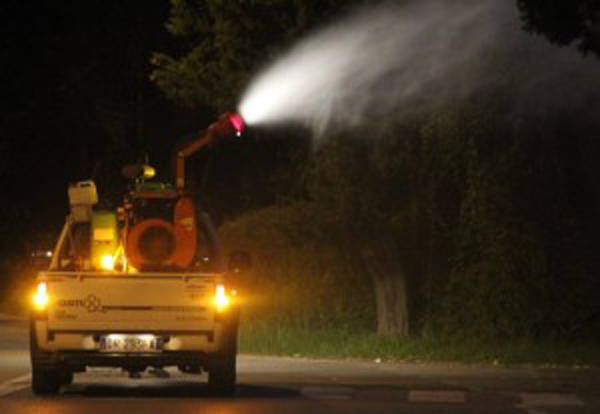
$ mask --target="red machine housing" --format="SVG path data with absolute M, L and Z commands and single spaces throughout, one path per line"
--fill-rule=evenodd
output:
M 245 127 L 242 117 L 235 113 L 225 113 L 197 137 L 179 150 L 176 155 L 176 181 L 175 189 L 169 185 L 148 186 L 138 185 L 135 191 L 131 192 L 125 202 L 123 211 L 125 223 L 123 233 L 125 255 L 129 264 L 139 270 L 153 270 L 171 268 L 188 268 L 193 264 L 198 245 L 197 220 L 199 209 L 195 200 L 185 192 L 185 159 L 204 147 L 210 146 L 230 137 L 241 135 Z

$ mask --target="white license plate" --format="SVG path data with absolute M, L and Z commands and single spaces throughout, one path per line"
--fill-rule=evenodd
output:
M 140 352 L 156 352 L 160 351 L 159 338 L 154 335 L 146 334 L 111 334 L 102 337 L 100 343 L 100 350 L 103 352 L 123 352 L 127 353 Z

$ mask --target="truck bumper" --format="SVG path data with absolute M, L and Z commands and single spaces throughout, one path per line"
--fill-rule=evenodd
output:
M 78 330 L 49 330 L 46 321 L 34 321 L 32 326 L 39 349 L 47 352 L 62 351 L 80 351 L 87 352 L 100 350 L 100 336 L 115 333 L 136 333 L 153 334 L 163 339 L 163 351 L 197 351 L 210 352 L 215 351 L 225 330 L 225 323 L 215 323 L 213 330 L 158 331 L 140 329 L 124 331 Z
M 86 367 L 115 367 L 130 370 L 143 370 L 147 367 L 186 366 L 201 366 L 208 370 L 211 363 L 215 358 L 214 354 L 202 352 L 176 351 L 147 354 L 105 354 L 94 351 L 90 352 L 70 351 L 60 351 L 47 354 L 46 359 L 37 362 L 43 365 L 60 366 L 68 368 L 73 371 L 83 371 Z
M 48 330 L 48 325 L 46 321 L 35 320 L 31 322 L 31 359 L 40 365 L 65 366 L 74 371 L 84 371 L 86 366 L 107 367 L 119 367 L 131 370 L 142 370 L 149 366 L 157 367 L 172 366 L 201 366 L 208 369 L 212 361 L 217 360 L 225 337 L 230 333 L 232 327 L 237 330 L 237 321 L 226 321 L 215 323 L 213 331 L 162 331 L 140 330 L 135 333 L 147 333 L 159 336 L 163 339 L 162 351 L 147 353 L 108 353 L 100 351 L 100 339 L 102 335 L 113 333 L 133 333 L 128 332 L 79 331 L 75 332 L 56 331 Z

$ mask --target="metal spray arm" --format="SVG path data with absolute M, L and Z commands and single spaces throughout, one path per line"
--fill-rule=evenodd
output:
M 235 135 L 239 136 L 244 131 L 245 125 L 242 117 L 236 113 L 224 113 L 217 121 L 212 124 L 205 130 L 200 133 L 199 136 L 178 151 L 176 157 L 176 188 L 179 193 L 183 193 L 185 186 L 185 160 L 190 156 L 201 149 L 210 146 Z

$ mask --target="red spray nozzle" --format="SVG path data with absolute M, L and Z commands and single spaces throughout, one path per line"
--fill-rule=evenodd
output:
M 245 123 L 243 119 L 239 113 L 228 112 L 220 116 L 218 120 L 209 126 L 208 130 L 212 133 L 216 133 L 220 137 L 228 137 L 233 135 L 240 136 L 245 129 Z
M 237 135 L 239 136 L 244 132 L 245 128 L 245 123 L 242 117 L 239 113 L 229 113 L 228 112 L 227 117 L 235 130 Z

